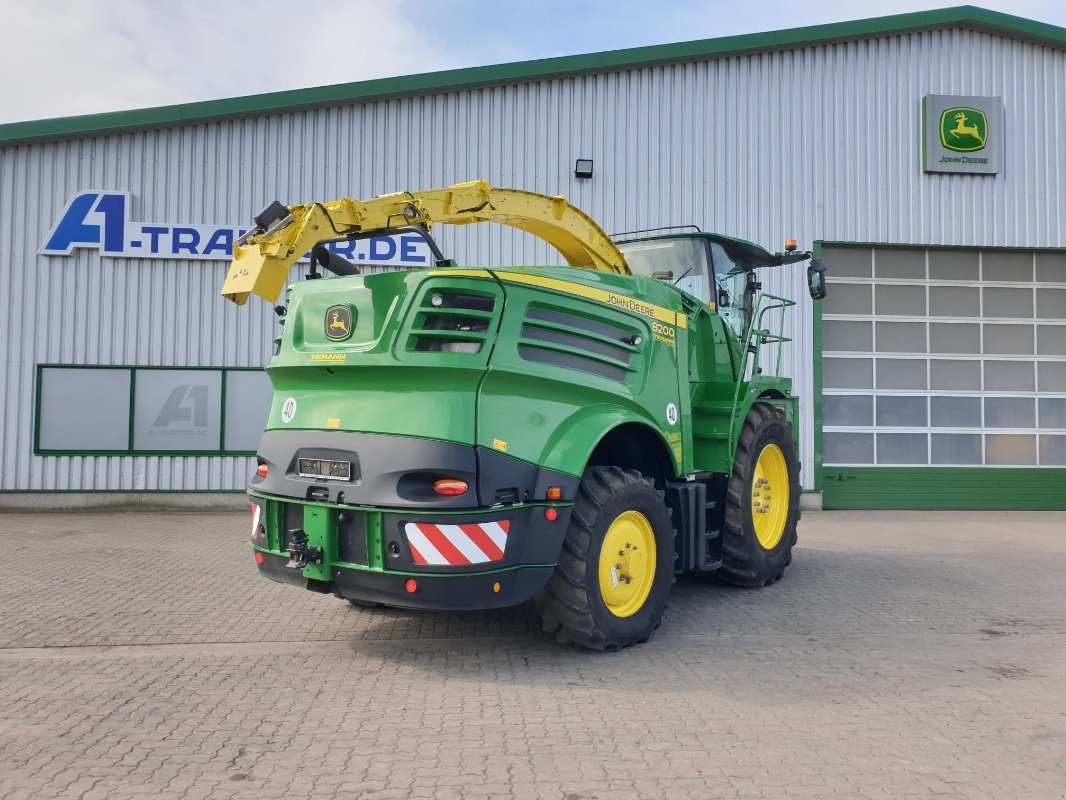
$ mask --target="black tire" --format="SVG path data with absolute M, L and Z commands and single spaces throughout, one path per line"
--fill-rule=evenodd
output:
M 611 467 L 591 467 L 583 474 L 557 567 L 546 587 L 535 599 L 545 632 L 554 633 L 559 641 L 597 650 L 615 650 L 646 641 L 659 625 L 673 581 L 674 535 L 670 513 L 663 500 L 663 492 L 656 489 L 652 480 L 635 471 Z M 600 588 L 599 571 L 603 545 L 612 524 L 627 512 L 637 512 L 644 517 L 654 534 L 656 562 L 647 596 L 635 611 L 626 616 L 618 616 L 607 605 Z M 610 579 L 616 580 L 613 567 Z
M 791 562 L 793 548 L 797 540 L 800 489 L 798 463 L 790 426 L 786 421 L 783 410 L 764 403 L 755 403 L 749 412 L 741 431 L 726 494 L 723 565 L 718 574 L 726 582 L 745 587 L 756 587 L 768 585 L 781 578 L 785 569 Z M 779 541 L 768 549 L 761 544 L 756 534 L 752 504 L 753 482 L 759 457 L 768 445 L 776 445 L 782 453 L 787 469 L 789 494 L 786 517 Z

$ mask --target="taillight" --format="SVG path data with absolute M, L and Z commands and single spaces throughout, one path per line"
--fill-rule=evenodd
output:
M 446 496 L 457 496 L 466 493 L 469 488 L 467 482 L 457 479 L 446 478 L 437 480 L 434 484 L 433 487 L 435 493 Z
M 257 466 L 256 473 L 260 478 L 266 478 L 268 474 L 268 465 L 265 463 L 261 463 Z

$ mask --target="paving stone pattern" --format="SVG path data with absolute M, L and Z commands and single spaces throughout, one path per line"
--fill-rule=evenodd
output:
M 1066 798 L 1066 514 L 1060 513 L 806 513 L 795 560 L 781 583 L 763 590 L 742 590 L 684 578 L 675 586 L 662 628 L 649 643 L 617 654 L 596 654 L 556 645 L 520 610 L 471 614 L 418 613 L 362 608 L 258 578 L 246 540 L 250 519 L 238 514 L 112 514 L 0 516 L 0 798 L 18 798 L 464 798 L 601 798 Z

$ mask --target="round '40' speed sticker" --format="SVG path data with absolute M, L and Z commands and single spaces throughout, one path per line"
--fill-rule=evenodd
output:
M 291 422 L 295 415 L 297 408 L 296 398 L 290 397 L 285 400 L 282 409 L 281 415 L 283 423 L 287 423 Z
M 678 410 L 675 404 L 669 403 L 666 408 L 666 419 L 668 424 L 672 426 L 676 424 L 678 419 Z

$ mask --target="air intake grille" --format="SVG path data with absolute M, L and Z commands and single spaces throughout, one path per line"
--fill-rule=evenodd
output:
M 419 352 L 476 354 L 481 352 L 486 343 L 495 311 L 496 298 L 489 295 L 442 290 L 425 293 L 408 342 L 408 350 Z
M 554 309 L 530 306 L 524 323 L 518 348 L 520 357 L 526 360 L 577 370 L 620 382 L 636 370 L 632 362 L 640 349 L 634 342 L 638 332 L 634 329 L 627 329 L 607 321 L 590 319 Z

